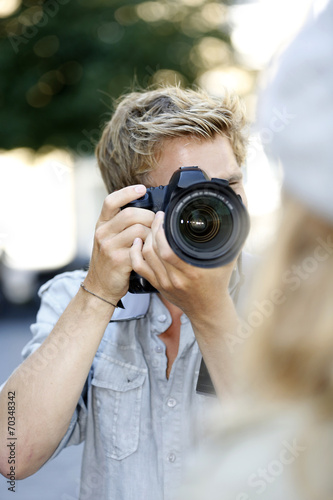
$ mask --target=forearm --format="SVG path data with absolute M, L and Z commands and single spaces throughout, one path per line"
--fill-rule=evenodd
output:
M 17 478 L 28 476 L 38 470 L 53 453 L 66 431 L 74 412 L 95 355 L 106 327 L 114 310 L 113 306 L 107 304 L 81 290 L 73 299 L 44 343 L 18 367 L 7 382 L 0 395 L 0 470 L 4 475 L 8 472 L 6 468 L 7 453 L 8 391 L 15 391 L 16 407 Z
M 232 394 L 232 372 L 233 362 L 232 358 L 233 354 L 228 347 L 228 337 L 235 334 L 239 323 L 236 311 L 231 298 L 228 295 L 224 301 L 223 308 L 216 308 L 191 318 L 192 325 L 199 347 L 205 362 L 217 394 L 220 399 L 224 399 Z

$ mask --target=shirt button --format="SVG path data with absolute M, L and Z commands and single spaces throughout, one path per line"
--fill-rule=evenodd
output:
M 173 398 L 169 398 L 167 402 L 167 406 L 171 408 L 175 407 L 177 403 L 175 399 Z
M 156 346 L 155 348 L 155 352 L 160 353 L 162 353 L 164 350 L 162 346 Z
M 176 458 L 176 455 L 174 453 L 170 453 L 167 458 L 168 461 L 172 463 L 175 462 Z
M 167 316 L 164 314 L 162 314 L 157 317 L 157 318 L 159 322 L 163 323 L 167 320 Z

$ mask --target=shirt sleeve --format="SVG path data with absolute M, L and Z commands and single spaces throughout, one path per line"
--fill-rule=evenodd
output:
M 72 273 L 66 273 L 57 276 L 42 286 L 38 293 L 41 300 L 40 308 L 37 314 L 36 322 L 30 326 L 32 338 L 22 350 L 22 357 L 25 359 L 38 349 L 53 329 L 62 314 L 71 300 L 78 291 L 80 284 L 85 275 L 83 271 L 76 271 Z M 81 443 L 85 438 L 87 411 L 86 399 L 88 384 L 88 377 L 66 433 L 53 454 L 51 459 L 58 455 L 63 448 Z M 41 358 L 37 358 L 35 369 L 42 370 L 48 360 Z

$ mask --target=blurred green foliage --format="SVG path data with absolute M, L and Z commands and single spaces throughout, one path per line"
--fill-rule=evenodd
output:
M 87 145 L 96 141 L 100 127 L 109 116 L 113 100 L 125 91 L 163 81 L 180 82 L 184 85 L 192 84 L 209 64 L 200 58 L 199 46 L 202 40 L 220 40 L 228 47 L 230 43 L 227 26 L 223 21 L 223 13 L 227 8 L 223 3 L 205 0 L 138 1 L 98 0 L 23 0 L 14 13 L 0 20 L 0 97 L 1 125 L 0 148 L 9 149 L 22 146 L 37 149 L 44 145 L 69 147 L 81 154 L 93 152 Z

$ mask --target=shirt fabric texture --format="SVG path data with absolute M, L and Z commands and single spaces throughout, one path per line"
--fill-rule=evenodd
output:
M 80 500 L 96 499 L 103 500 L 172 500 L 183 478 L 184 464 L 212 407 L 217 404 L 215 398 L 196 393 L 196 386 L 202 357 L 189 320 L 183 313 L 181 320 L 181 331 L 178 355 L 173 364 L 169 379 L 166 378 L 167 360 L 165 343 L 158 337 L 171 325 L 171 315 L 156 294 L 133 295 L 128 293 L 123 299 L 125 310 L 117 309 L 108 325 L 96 354 L 76 409 L 68 429 L 52 458 L 58 455 L 65 447 L 85 442 L 82 458 Z M 23 350 L 22 354 L 25 359 L 39 347 L 51 331 L 84 280 L 86 272 L 81 270 L 60 274 L 42 286 L 39 292 L 41 304 L 36 321 L 31 327 L 32 339 Z M 240 277 L 238 269 L 233 272 L 230 287 L 231 296 L 239 291 Z M 243 272 L 246 276 L 251 260 L 250 256 L 243 254 Z M 242 289 L 237 304 L 242 302 Z M 40 359 L 40 367 L 48 361 Z

